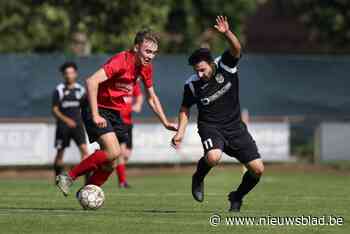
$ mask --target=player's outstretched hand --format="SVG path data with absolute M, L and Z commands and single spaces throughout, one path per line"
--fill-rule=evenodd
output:
M 171 123 L 167 123 L 166 125 L 165 123 L 165 128 L 171 131 L 177 131 L 177 124 Z
M 102 128 L 108 127 L 107 126 L 107 122 L 104 118 L 99 115 L 93 117 L 93 121 L 97 127 Z
M 215 28 L 221 33 L 225 33 L 230 30 L 229 24 L 226 16 L 217 16 L 216 19 L 216 24 L 214 25 L 214 29 Z
M 183 139 L 183 136 L 178 133 L 172 138 L 171 142 L 171 146 L 175 149 L 179 149 L 181 143 Z

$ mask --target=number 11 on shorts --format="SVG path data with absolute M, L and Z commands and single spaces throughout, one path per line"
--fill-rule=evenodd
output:
M 203 144 L 206 150 L 208 150 L 213 147 L 212 139 L 210 138 L 209 138 L 205 140 L 204 139 Z

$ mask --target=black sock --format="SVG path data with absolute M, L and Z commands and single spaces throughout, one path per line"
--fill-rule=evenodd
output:
M 63 171 L 63 166 L 61 165 L 54 165 L 55 174 L 56 176 L 62 173 Z
M 204 178 L 208 173 L 210 171 L 212 167 L 209 165 L 208 164 L 205 158 L 206 157 L 202 157 L 198 162 L 197 167 L 197 169 L 195 173 L 195 176 L 199 178 L 201 181 L 205 179 Z
M 250 191 L 256 186 L 260 179 L 259 177 L 256 177 L 251 174 L 252 173 L 248 171 L 247 170 L 243 176 L 242 181 L 235 193 L 238 199 L 241 199 Z

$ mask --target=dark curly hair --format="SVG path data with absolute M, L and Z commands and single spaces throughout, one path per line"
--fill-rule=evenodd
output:
M 188 61 L 189 65 L 193 66 L 197 64 L 202 61 L 205 61 L 210 64 L 214 62 L 214 60 L 209 49 L 207 48 L 201 48 L 196 50 L 189 56 Z
M 78 68 L 75 62 L 69 61 L 68 61 L 64 63 L 59 67 L 59 71 L 63 74 L 67 68 L 71 67 L 75 69 L 77 72 Z

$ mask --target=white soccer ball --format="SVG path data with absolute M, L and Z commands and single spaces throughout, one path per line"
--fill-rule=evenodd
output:
M 80 204 L 84 209 L 91 210 L 95 210 L 101 207 L 103 204 L 105 200 L 105 196 L 103 190 L 99 187 L 95 185 L 85 185 L 82 189 L 81 188 L 77 195 L 77 198 Z

